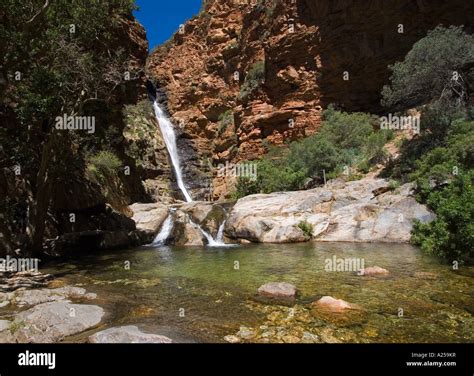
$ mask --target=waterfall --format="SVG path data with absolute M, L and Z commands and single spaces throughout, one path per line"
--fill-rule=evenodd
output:
M 157 246 L 164 245 L 167 240 L 169 237 L 173 228 L 173 217 L 171 212 L 163 223 L 161 229 L 157 235 L 152 243 L 152 246 Z
M 178 186 L 183 194 L 187 202 L 191 202 L 193 201 L 184 184 L 182 175 L 182 171 L 179 158 L 174 127 L 170 120 L 163 111 L 160 107 L 155 99 L 153 103 L 153 107 L 168 151 L 175 174 L 177 181 Z
M 215 241 L 214 239 L 211 234 L 210 234 L 206 231 L 199 225 L 195 223 L 190 219 L 189 218 L 190 223 L 195 227 L 199 229 L 206 239 L 208 243 L 207 246 L 212 247 L 227 247 L 234 246 L 224 243 L 223 238 L 223 226 L 225 222 L 219 227 L 219 231 Z
M 218 232 L 216 237 L 216 241 L 220 243 L 224 243 L 223 238 L 224 234 L 224 230 L 226 222 L 226 220 L 225 219 L 219 227 Z
M 163 110 L 154 98 L 153 103 L 154 111 L 162 134 L 168 151 L 175 174 L 178 186 L 183 194 L 187 202 L 193 202 L 192 198 L 187 190 L 183 180 L 182 171 L 179 158 L 175 132 L 174 127 L 170 120 Z M 200 225 L 190 221 L 192 225 L 199 229 L 206 239 L 209 247 L 221 247 L 234 246 L 224 243 L 223 236 L 225 221 L 220 225 L 215 241 L 212 235 L 205 231 Z M 173 216 L 171 212 L 163 224 L 161 229 L 152 244 L 154 246 L 163 245 L 170 235 L 173 227 Z

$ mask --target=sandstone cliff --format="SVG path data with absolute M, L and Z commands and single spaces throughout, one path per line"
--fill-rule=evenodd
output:
M 147 62 L 148 74 L 166 95 L 168 108 L 176 123 L 183 125 L 180 143 L 185 161 L 187 179 L 196 197 L 204 198 L 205 188 L 212 184 L 211 190 L 215 199 L 229 195 L 233 178 L 217 176 L 217 167 L 221 164 L 256 159 L 267 151 L 267 144 L 282 145 L 286 142 L 310 135 L 319 128 L 322 110 L 331 102 L 348 111 L 380 111 L 380 90 L 389 78 L 388 65 L 404 57 L 415 42 L 438 24 L 465 25 L 467 30 L 471 30 L 474 5 L 463 1 L 396 0 L 389 3 L 382 0 L 361 1 L 339 0 L 277 0 L 243 1 L 209 0 L 200 14 L 188 22 L 165 44 L 154 51 Z

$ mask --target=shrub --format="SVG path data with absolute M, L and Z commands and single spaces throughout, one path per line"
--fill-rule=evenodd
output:
M 253 91 L 260 86 L 265 76 L 265 61 L 256 61 L 250 68 L 240 89 L 240 94 L 239 96 L 241 100 L 246 100 Z
M 406 56 L 403 62 L 398 62 L 391 66 L 392 73 L 390 85 L 385 86 L 382 91 L 382 104 L 388 107 L 396 109 L 404 109 L 431 102 L 433 99 L 443 97 L 444 102 L 457 102 L 466 99 L 466 82 L 474 73 L 473 65 L 474 59 L 474 36 L 464 33 L 461 27 L 452 26 L 448 28 L 439 26 L 428 33 L 426 37 L 417 42 Z M 453 80 L 453 72 L 457 72 L 461 77 L 457 80 Z
M 288 148 L 282 148 L 268 147 L 268 154 L 258 163 L 258 172 L 257 183 L 245 189 L 238 189 L 237 196 L 259 192 L 268 193 L 278 191 L 298 190 L 304 188 L 308 181 L 323 182 L 323 169 L 328 179 L 336 177 L 345 169 L 343 167 L 362 160 L 367 166 L 367 170 L 371 168 L 367 160 L 378 161 L 383 157 L 383 145 L 390 136 L 390 132 L 374 132 L 373 127 L 376 118 L 368 114 L 362 113 L 355 113 L 351 114 L 337 111 L 331 106 L 324 113 L 324 120 L 320 131 L 314 135 L 298 141 L 291 142 Z M 364 146 L 369 139 L 369 146 Z M 369 155 L 364 159 L 364 152 Z M 245 180 L 241 184 L 245 186 Z
M 220 115 L 218 119 L 219 123 L 218 128 L 218 134 L 220 135 L 224 133 L 228 127 L 228 126 L 233 124 L 234 122 L 233 111 L 230 109 Z
M 305 176 L 313 178 L 318 177 L 322 180 L 323 170 L 327 173 L 336 169 L 336 168 L 341 162 L 341 158 L 335 146 L 327 140 L 321 137 L 310 137 L 299 141 L 293 142 L 290 146 L 290 151 L 287 160 L 289 165 L 293 170 L 304 172 Z
M 313 236 L 313 225 L 306 221 L 302 221 L 298 223 L 298 228 L 300 228 L 307 237 L 312 238 Z
M 100 182 L 105 180 L 108 177 L 116 173 L 122 164 L 119 158 L 113 153 L 109 151 L 101 151 L 96 154 L 88 157 L 87 160 L 87 170 L 91 175 L 89 176 Z
M 474 260 L 474 199 L 474 191 L 473 187 L 474 173 L 472 170 L 467 173 L 462 174 L 453 179 L 452 183 L 441 190 L 433 193 L 429 196 L 427 203 L 430 208 L 435 211 L 437 217 L 433 222 L 426 224 L 417 222 L 414 227 L 412 239 L 412 243 L 421 247 L 421 249 L 427 253 L 438 256 L 448 261 L 457 261 L 463 263 L 472 263 Z

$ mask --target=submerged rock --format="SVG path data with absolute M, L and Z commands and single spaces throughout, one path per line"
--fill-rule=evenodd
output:
M 438 278 L 437 274 L 436 273 L 428 272 L 415 272 L 413 276 L 416 278 L 424 279 L 429 280 L 434 280 Z
M 242 340 L 238 337 L 234 335 L 228 335 L 224 337 L 224 340 L 229 343 L 235 344 L 236 343 L 240 343 L 241 341 Z
M 316 308 L 325 310 L 336 313 L 345 311 L 346 310 L 359 309 L 358 306 L 347 302 L 341 299 L 337 299 L 330 296 L 324 296 L 317 301 L 312 303 L 312 306 Z
M 4 330 L 8 329 L 11 323 L 11 321 L 7 320 L 0 320 L 0 332 L 4 331 Z
M 38 272 L 30 272 L 26 271 L 24 272 L 19 272 L 15 273 L 11 272 L 0 272 L 0 292 L 7 292 L 14 291 L 21 288 L 35 288 L 42 287 L 46 286 L 49 281 L 53 279 L 53 276 L 49 274 L 45 274 Z
M 61 341 L 65 337 L 80 333 L 99 324 L 104 314 L 104 310 L 101 307 L 90 305 L 73 304 L 68 301 L 59 301 L 40 304 L 16 315 L 8 330 L 0 331 L 0 342 L 9 343 L 53 343 Z
M 256 335 L 255 331 L 247 327 L 243 326 L 242 325 L 237 333 L 237 336 L 243 339 L 248 340 L 254 338 Z
M 118 327 L 111 328 L 98 332 L 94 334 L 89 337 L 89 342 L 94 343 L 172 343 L 171 339 L 165 336 L 154 334 L 144 333 L 135 326 L 124 326 Z
M 91 300 L 96 298 L 96 294 L 86 292 L 84 288 L 69 286 L 53 289 L 18 290 L 15 294 L 13 300 L 18 306 L 30 306 L 37 305 L 42 303 L 65 300 L 68 298 L 74 298 L 76 299 L 81 298 Z
M 281 299 L 281 298 L 288 299 L 293 299 L 296 297 L 297 289 L 294 285 L 284 282 L 271 282 L 263 285 L 258 288 L 258 295 L 262 297 L 270 298 L 274 298 Z
M 378 266 L 372 266 L 374 267 L 369 267 L 361 270 L 359 274 L 359 275 L 364 276 L 386 276 L 390 274 L 388 270 L 380 267 Z

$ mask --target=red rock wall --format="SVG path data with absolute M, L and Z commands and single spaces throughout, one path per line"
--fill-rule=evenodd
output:
M 266 152 L 265 144 L 279 144 L 310 135 L 319 128 L 322 109 L 332 102 L 349 111 L 380 111 L 380 91 L 389 78 L 388 65 L 403 58 L 415 42 L 439 24 L 464 24 L 470 31 L 474 12 L 474 4 L 465 1 L 387 0 L 280 0 L 248 1 L 210 0 L 205 11 L 185 25 L 182 34 L 178 33 L 166 44 L 153 53 L 148 61 L 148 73 L 167 94 L 169 111 L 177 122 L 184 124 L 183 136 L 195 155 L 187 166 L 187 177 L 193 178 L 192 170 L 207 168 L 209 158 L 214 167 L 221 163 L 256 159 Z M 254 63 L 265 59 L 265 80 L 245 101 L 238 97 L 247 72 Z M 214 168 L 214 197 L 220 197 L 229 193 L 228 179 L 218 179 Z M 234 124 L 219 131 L 219 116 L 227 110 L 233 111 Z M 239 82 L 234 79 L 234 72 L 240 72 Z M 349 73 L 349 80 L 343 80 L 344 71 Z M 400 23 L 404 29 L 402 34 L 398 32 Z

